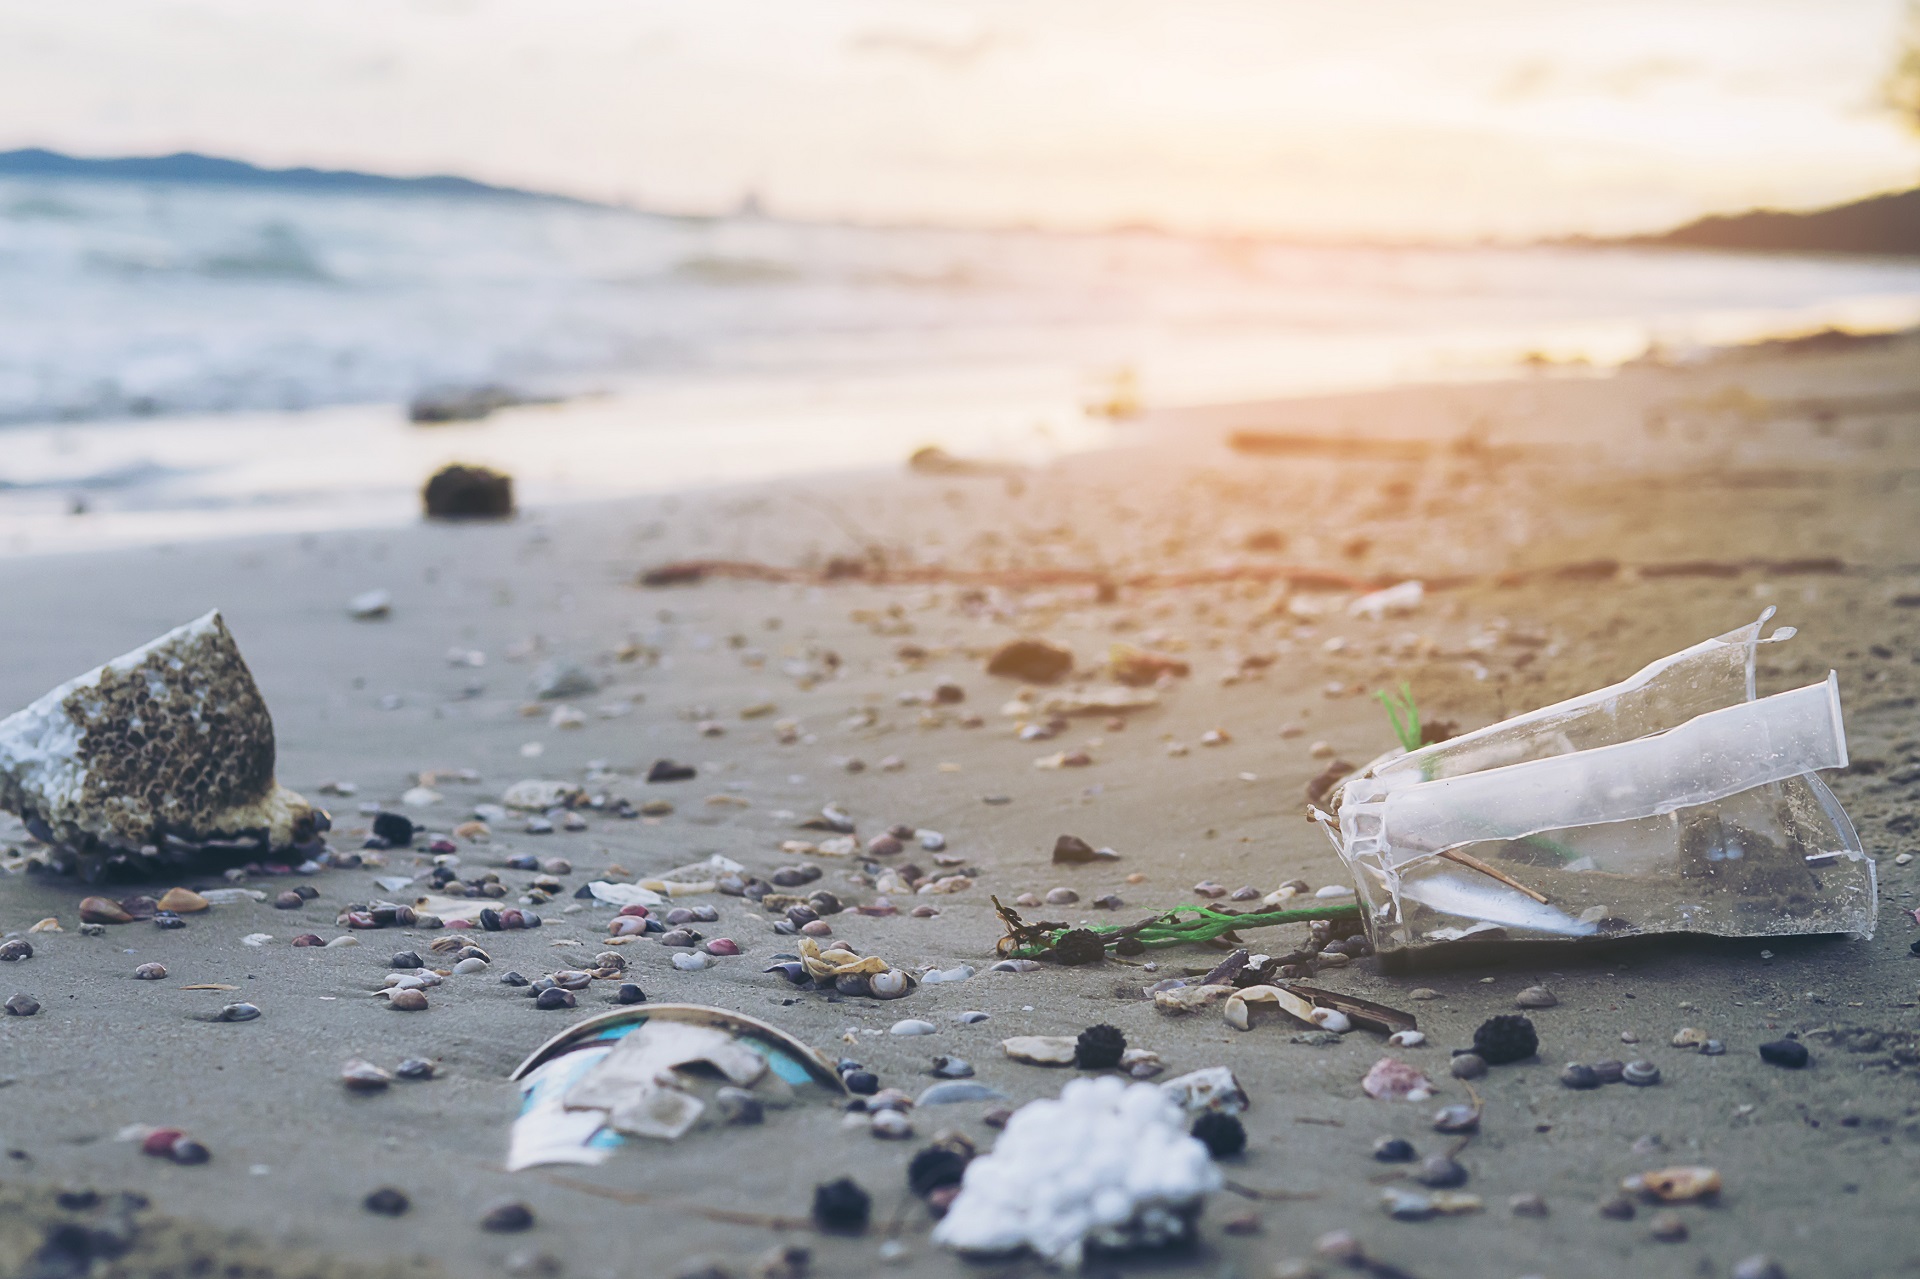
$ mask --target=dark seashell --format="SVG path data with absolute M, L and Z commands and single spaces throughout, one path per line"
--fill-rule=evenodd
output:
M 501 913 L 491 908 L 485 908 L 480 911 L 478 917 L 481 927 L 487 931 L 501 931 L 503 927 Z
M 784 961 L 772 965 L 762 971 L 769 973 L 779 973 L 789 982 L 796 985 L 805 985 L 810 983 L 811 979 L 803 963 L 796 961 Z
M 142 895 L 121 899 L 120 905 L 123 911 L 132 919 L 136 921 L 153 918 L 159 907 L 155 899 Z
M 740 876 L 731 874 L 721 876 L 716 882 L 718 890 L 722 895 L 733 896 L 745 896 L 746 880 Z
M 317 935 L 309 933 L 296 936 L 291 940 L 291 945 L 295 947 L 321 947 L 325 946 L 325 941 Z
M 275 908 L 283 910 L 298 909 L 304 906 L 306 899 L 293 890 L 280 892 L 275 898 L 273 904 Z
M 651 766 L 645 780 L 650 783 L 666 783 L 690 780 L 696 777 L 696 769 L 691 766 L 678 764 L 668 759 L 659 759 Z
M 302 884 L 296 886 L 291 890 L 305 900 L 315 900 L 319 895 L 318 890 L 310 885 Z
M 1623 1069 L 1622 1076 L 1623 1081 L 1632 1086 L 1644 1087 L 1656 1085 L 1661 1081 L 1661 1072 L 1657 1065 L 1649 1061 L 1638 1060 L 1627 1064 Z
M 717 922 L 719 918 L 718 912 L 713 906 L 701 904 L 691 907 L 690 912 L 693 922 Z
M 538 859 L 530 854 L 517 854 L 507 858 L 505 864 L 507 868 L 522 871 L 528 871 L 537 870 L 539 865 Z
M 832 893 L 824 890 L 817 890 L 808 896 L 807 904 L 819 918 L 841 913 L 844 908 L 839 898 Z
M 223 1022 L 245 1022 L 258 1018 L 262 1011 L 250 1003 L 239 1002 L 224 1006 L 214 1019 Z
M 593 978 L 590 972 L 579 970 L 560 970 L 550 975 L 554 985 L 570 990 L 581 990 L 587 988 Z
M 517 972 L 510 970 L 502 975 L 500 983 L 513 987 L 524 987 L 530 985 L 529 980 Z
M 394 1073 L 398 1078 L 411 1081 L 423 1081 L 433 1079 L 437 1072 L 437 1067 L 433 1060 L 415 1057 L 403 1060 L 395 1069 Z
M 1404 1139 L 1388 1137 L 1377 1140 L 1373 1148 L 1373 1158 L 1379 1162 L 1390 1163 L 1399 1163 L 1410 1162 L 1417 1158 L 1417 1153 L 1413 1145 Z
M 756 878 L 748 879 L 741 894 L 747 900 L 760 901 L 772 891 L 772 885 Z
M 664 921 L 669 927 L 677 926 L 693 922 L 694 914 L 691 909 L 683 907 L 677 907 L 669 910 L 666 915 Z
M 786 908 L 785 915 L 787 920 L 797 926 L 803 926 L 818 919 L 818 913 L 809 906 L 802 904 L 796 904 Z
M 910 1192 L 924 1199 L 934 1191 L 946 1187 L 959 1185 L 969 1161 L 964 1154 L 948 1146 L 928 1146 L 915 1154 L 908 1167 L 908 1183 Z
M 865 974 L 841 974 L 834 978 L 834 987 L 838 993 L 851 996 L 869 996 L 872 992 L 870 978 Z
M 7 1016 L 29 1017 L 39 1013 L 41 1006 L 39 1001 L 31 995 L 22 993 L 11 995 L 4 1003 L 4 1009 Z
M 375 836 L 384 840 L 392 847 L 404 847 L 411 844 L 415 835 L 414 823 L 403 815 L 382 811 L 374 816 L 371 826 L 372 832 Z
M 157 928 L 164 930 L 173 930 L 182 929 L 187 926 L 187 921 L 179 915 L 173 912 L 156 912 L 152 917 L 152 921 Z
M 858 1096 L 870 1096 L 879 1092 L 879 1081 L 877 1075 L 864 1069 L 855 1069 L 843 1073 L 842 1081 L 848 1092 Z
M 1568 1063 L 1560 1073 L 1560 1081 L 1565 1087 L 1576 1090 L 1589 1090 L 1599 1088 L 1602 1082 L 1597 1073 L 1591 1066 L 1579 1063 Z
M 16 962 L 30 958 L 34 953 L 31 944 L 23 939 L 12 939 L 0 945 L 0 962 Z
M 692 929 L 678 928 L 663 932 L 658 940 L 662 946 L 673 948 L 692 948 L 700 939 L 700 935 Z
M 403 951 L 395 954 L 390 961 L 390 967 L 396 969 L 418 969 L 424 966 L 420 956 L 412 951 Z
M 799 869 L 791 867 L 785 867 L 775 870 L 770 878 L 773 886 L 786 888 L 797 887 L 810 881 Z
M 646 1002 L 646 996 L 638 985 L 631 983 L 623 983 L 618 988 L 615 995 L 615 1002 L 624 1005 L 631 1005 Z
M 209 1149 L 198 1141 L 183 1135 L 176 1139 L 166 1152 L 166 1157 L 176 1164 L 187 1166 L 192 1166 L 207 1163 L 211 1157 Z
M 541 991 L 535 999 L 536 1007 L 543 1010 L 574 1008 L 578 1002 L 572 992 L 555 986 Z
M 1758 1051 L 1761 1059 L 1768 1064 L 1790 1069 L 1805 1068 L 1810 1062 L 1810 1054 L 1804 1045 L 1794 1039 L 1784 1039 L 1759 1045 Z

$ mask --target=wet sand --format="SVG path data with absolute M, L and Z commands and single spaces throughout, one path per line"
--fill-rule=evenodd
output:
M 650 940 L 622 948 L 650 1000 L 713 1003 L 762 1017 L 915 1093 L 934 1054 L 958 1054 L 1017 1102 L 1055 1094 L 1070 1073 L 1006 1061 L 999 1040 L 1111 1023 L 1178 1073 L 1224 1063 L 1254 1097 L 1235 1183 L 1302 1196 L 1283 1202 L 1216 1196 L 1196 1251 L 1163 1260 L 1095 1262 L 1096 1271 L 1265 1276 L 1337 1228 L 1415 1276 L 1718 1274 L 1763 1250 L 1794 1274 L 1894 1275 L 1920 1270 L 1910 1190 L 1920 1146 L 1910 868 L 1893 864 L 1913 837 L 1920 614 L 1894 601 L 1920 593 L 1920 343 L 1831 354 L 1189 411 L 1143 424 L 1133 444 L 1007 479 L 866 474 L 530 513 L 510 525 L 313 535 L 0 562 L 7 617 L 0 706 L 10 707 L 215 605 L 222 608 L 275 713 L 282 781 L 334 809 L 337 848 L 356 845 L 362 800 L 395 804 L 423 770 L 475 769 L 416 819 L 444 831 L 524 777 L 580 780 L 600 760 L 613 796 L 671 799 L 672 814 L 629 822 L 590 812 L 585 832 L 526 835 L 513 820 L 461 851 L 463 870 L 498 868 L 514 851 L 569 858 L 574 868 L 540 931 L 486 934 L 492 972 L 448 979 L 422 1014 L 396 1014 L 371 997 L 394 951 L 425 948 L 433 933 L 361 932 L 357 948 L 293 949 L 392 870 L 326 870 L 304 910 L 222 905 L 170 933 L 139 923 L 81 936 L 75 884 L 21 873 L 0 880 L 0 930 L 60 919 L 0 981 L 44 1008 L 0 1024 L 6 1215 L 0 1250 L 14 1268 L 56 1217 L 46 1187 L 140 1192 L 152 1220 L 111 1274 L 184 1273 L 194 1250 L 261 1275 L 382 1273 L 672 1275 L 693 1257 L 750 1260 L 783 1240 L 812 1248 L 816 1274 L 1037 1274 L 1032 1260 L 971 1267 L 933 1248 L 903 1169 L 927 1136 L 951 1126 L 990 1146 L 984 1103 L 917 1112 L 915 1142 L 880 1142 L 824 1104 L 771 1113 L 764 1127 L 701 1130 L 670 1146 L 633 1142 L 600 1167 L 562 1173 L 651 1203 L 626 1204 L 502 1166 L 519 1060 L 570 1021 L 613 1007 L 611 983 L 596 983 L 573 1011 L 541 1012 L 496 974 L 569 968 L 604 947 L 606 907 L 565 912 L 576 886 L 617 867 L 642 878 L 719 851 L 766 875 L 800 818 L 838 800 L 870 835 L 897 821 L 940 830 L 980 876 L 930 918 L 834 916 L 835 934 L 907 968 L 989 963 L 1000 930 L 988 899 L 1070 885 L 1083 904 L 1119 892 L 1127 917 L 1190 901 L 1192 884 L 1343 883 L 1333 848 L 1301 815 L 1319 740 L 1358 763 L 1393 745 L 1372 689 L 1409 681 L 1426 715 L 1473 726 L 1600 685 L 1775 605 L 1801 635 L 1764 659 L 1763 694 L 1839 672 L 1854 763 L 1834 784 L 1881 871 L 1875 938 L 1660 943 L 1391 974 L 1363 961 L 1321 983 L 1416 1012 L 1430 1046 L 1397 1052 L 1441 1081 L 1440 1102 L 1468 1101 L 1446 1057 L 1525 986 L 1548 984 L 1560 1005 L 1535 1013 L 1542 1055 L 1479 1080 L 1482 1132 L 1459 1153 L 1485 1212 L 1413 1224 L 1382 1215 L 1375 1138 L 1406 1136 L 1426 1155 L 1448 1149 L 1424 1106 L 1369 1101 L 1358 1082 L 1385 1047 L 1366 1031 L 1312 1047 L 1275 1019 L 1235 1033 L 1213 1011 L 1173 1019 L 1140 996 L 1153 979 L 1211 966 L 1217 952 L 1161 952 L 1156 973 L 1121 964 L 978 976 L 883 1003 L 796 992 L 760 969 L 791 945 L 752 902 L 710 897 L 745 955 L 685 974 Z M 642 590 L 636 571 L 688 556 L 814 564 L 867 547 L 969 570 L 1093 565 L 1114 576 L 1284 562 L 1364 576 L 1457 579 L 1409 617 L 1354 620 L 1340 592 L 1287 592 L 1271 583 L 1022 591 L 731 582 Z M 1086 718 L 1049 742 L 1019 742 L 1001 708 L 1020 686 L 981 673 L 991 647 L 1023 632 L 1063 641 L 1091 668 L 1114 639 L 1182 651 L 1193 672 L 1118 730 Z M 1679 1207 L 1690 1237 L 1672 1244 L 1595 1211 L 1626 1175 L 1675 1163 L 1718 1166 L 1727 1184 L 1717 1205 Z M 714 1223 L 685 1205 L 803 1216 L 814 1184 L 843 1174 L 873 1191 L 877 1229 L 858 1239 Z M 1234 453 L 1224 439 L 1241 429 L 1437 442 L 1425 459 Z M 523 713 L 533 665 L 560 654 L 602 673 L 579 730 Z M 1638 1055 L 1660 1064 L 1660 1087 L 1573 1092 L 1556 1082 L 1562 1062 Z M 337 1082 L 344 1059 L 437 1058 L 440 1078 L 355 1096 Z M 148 1158 L 115 1135 L 134 1123 L 185 1127 L 214 1152 L 199 1168 Z M 486 1205 L 511 1196 L 534 1207 L 536 1228 L 510 1237 L 476 1228 Z M 1119 863 L 1055 868 L 1047 855 L 1063 832 L 1121 851 Z M 1814 1052 L 1811 1070 L 1762 1064 L 1755 1046 L 1796 1030 Z M 967 691 L 936 723 L 900 699 L 945 678 Z M 389 620 L 351 621 L 345 601 L 372 587 L 393 592 Z M 413 1200 L 403 1218 L 370 1215 L 361 1198 L 389 1184 Z M 644 770 L 663 756 L 698 766 L 695 781 L 648 786 Z M 818 859 L 832 892 L 865 902 L 849 860 Z M 1683 1025 L 1726 1041 L 1717 1059 L 1667 1045 Z M 1550 1216 L 1514 1218 L 1506 1203 L 1522 1191 L 1544 1196 Z M 205 1020 L 235 998 L 263 1009 L 247 1024 Z M 1034 761 L 1076 747 L 1095 762 L 1051 771 Z M 1544 571 L 1600 559 L 1623 565 L 1605 577 Z M 1287 950 L 1299 928 L 1249 935 L 1259 949 Z M 925 1017 L 935 1036 L 889 1037 L 901 1017 Z M 326 780 L 358 783 L 353 799 L 320 799 Z M 452 666 L 449 649 L 484 652 L 484 666 Z M 781 745 L 773 723 L 787 717 L 807 736 Z M 882 1261 L 890 1221 L 906 1255 Z M 156 960 L 166 981 L 130 978 Z

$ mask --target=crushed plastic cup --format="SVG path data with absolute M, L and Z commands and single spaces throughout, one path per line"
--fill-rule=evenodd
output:
M 1385 755 L 1342 784 L 1331 812 L 1317 812 L 1353 876 L 1371 940 L 1383 958 L 1461 941 L 1517 941 L 1689 933 L 1734 937 L 1848 933 L 1871 937 L 1875 917 L 1876 875 L 1846 814 L 1817 773 L 1848 764 L 1837 677 L 1764 698 L 1754 695 L 1758 645 L 1792 638 L 1784 627 L 1761 639 L 1771 608 L 1753 623 L 1655 662 L 1620 683 L 1413 751 Z

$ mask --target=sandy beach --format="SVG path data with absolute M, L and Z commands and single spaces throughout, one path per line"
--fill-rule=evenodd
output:
M 1314 1254 L 1324 1232 L 1349 1230 L 1393 1272 L 1423 1277 L 1719 1275 L 1764 1252 L 1792 1276 L 1920 1273 L 1911 1184 L 1920 1141 L 1912 867 L 1895 863 L 1915 835 L 1920 338 L 1594 374 L 1554 369 L 1509 381 L 1182 411 L 1150 418 L 1127 444 L 1008 475 L 923 475 L 897 469 L 526 511 L 510 524 L 343 531 L 0 560 L 4 710 L 214 607 L 223 612 L 274 712 L 282 782 L 332 810 L 335 849 L 358 847 L 376 803 L 445 834 L 523 778 L 558 779 L 672 811 L 630 820 L 587 809 L 584 829 L 531 835 L 518 815 L 459 845 L 461 873 L 496 870 L 517 896 L 533 875 L 504 865 L 518 852 L 572 863 L 538 930 L 484 934 L 488 971 L 450 977 L 414 1015 L 373 998 L 393 956 L 443 934 L 370 929 L 345 948 L 294 948 L 295 935 L 342 936 L 336 913 L 384 895 L 374 877 L 428 868 L 425 840 L 373 867 L 296 877 L 319 894 L 296 911 L 258 902 L 219 905 L 172 932 L 139 922 L 81 934 L 78 883 L 22 870 L 27 832 L 1 817 L 0 933 L 30 938 L 33 957 L 0 968 L 0 994 L 32 993 L 41 1011 L 0 1021 L 0 1274 L 56 1276 L 44 1248 L 51 1227 L 107 1211 L 56 1205 L 59 1189 L 146 1195 L 133 1247 L 92 1274 L 661 1276 L 737 1272 L 780 1243 L 810 1248 L 815 1275 L 1036 1275 L 1036 1260 L 969 1264 L 934 1246 L 904 1168 L 942 1128 L 992 1146 L 984 1102 L 915 1111 L 913 1141 L 880 1141 L 826 1102 L 770 1112 L 762 1127 L 702 1128 L 671 1144 L 632 1141 L 597 1168 L 502 1171 L 520 1060 L 571 1021 L 613 1008 L 613 982 L 596 981 L 570 1010 L 544 1011 L 498 976 L 576 967 L 605 947 L 611 908 L 573 896 L 586 881 L 646 878 L 719 852 L 769 875 L 801 820 L 837 802 L 869 837 L 896 823 L 940 831 L 974 884 L 891 916 L 833 915 L 833 934 L 910 972 L 971 964 L 979 973 L 886 1002 L 797 991 L 763 968 L 794 945 L 752 901 L 703 895 L 743 955 L 688 973 L 647 937 L 619 949 L 649 1001 L 712 1004 L 754 1015 L 917 1094 L 937 1053 L 962 1057 L 1015 1104 L 1055 1094 L 1073 1074 L 1007 1060 L 1000 1041 L 1111 1023 L 1178 1073 L 1228 1065 L 1253 1099 L 1231 1181 L 1268 1196 L 1214 1195 L 1193 1251 L 1090 1262 L 1089 1272 L 1235 1276 L 1352 1272 Z M 1875 936 L 1650 942 L 1386 973 L 1371 959 L 1321 974 L 1321 984 L 1417 1014 L 1427 1046 L 1393 1051 L 1440 1083 L 1431 1105 L 1370 1100 L 1359 1081 L 1388 1048 L 1368 1031 L 1307 1045 L 1277 1016 L 1238 1033 L 1213 1009 L 1174 1018 L 1142 995 L 1157 978 L 1204 973 L 1222 954 L 1205 948 L 1029 973 L 985 972 L 1002 931 L 989 900 L 1071 887 L 1074 921 L 1117 892 L 1126 918 L 1194 901 L 1193 886 L 1350 883 L 1304 800 L 1327 748 L 1359 764 L 1394 745 L 1374 690 L 1408 682 L 1426 715 L 1470 728 L 1623 678 L 1650 660 L 1751 621 L 1769 604 L 1800 634 L 1762 659 L 1763 694 L 1839 674 L 1853 766 L 1831 780 L 1880 870 Z M 1383 1215 L 1376 1139 L 1404 1136 L 1426 1156 L 1454 1147 L 1429 1121 L 1434 1105 L 1471 1100 L 1446 1056 L 1536 984 L 1559 999 L 1535 1013 L 1540 1057 L 1475 1080 L 1484 1119 L 1457 1154 L 1485 1211 L 1415 1223 Z M 982 671 L 993 647 L 1018 634 L 1065 643 L 1091 673 L 1116 639 L 1178 654 L 1192 667 L 1150 709 L 1023 742 L 1003 707 L 1022 686 Z M 1090 568 L 1121 584 L 1110 599 L 1092 587 L 728 581 L 644 589 L 637 574 L 673 560 L 728 558 L 802 569 L 877 550 L 885 563 L 974 572 Z M 1683 1240 L 1596 1211 L 1628 1175 L 1675 1164 L 1717 1167 L 1726 1185 L 1716 1203 L 1679 1207 Z M 856 1238 L 714 1220 L 704 1210 L 805 1218 L 815 1184 L 843 1175 L 873 1194 L 875 1226 Z M 1354 590 L 1289 590 L 1261 566 L 1431 585 L 1417 612 L 1375 621 L 1347 615 Z M 579 662 L 599 678 L 570 729 L 528 687 L 545 659 Z M 1660 1066 L 1658 1088 L 1564 1089 L 1562 1063 L 1639 1055 Z M 360 1096 L 339 1083 L 344 1061 L 435 1059 L 439 1077 Z M 200 1167 L 147 1157 L 119 1135 L 132 1124 L 181 1127 L 212 1151 Z M 848 905 L 873 901 L 855 858 L 812 858 Z M 1228 446 L 1243 431 L 1314 437 L 1318 451 L 1266 456 Z M 1812 1069 L 1779 1070 L 1755 1049 L 1793 1032 L 1812 1050 Z M 1063 833 L 1119 851 L 1116 863 L 1049 864 Z M 504 1198 L 532 1207 L 530 1231 L 485 1233 L 480 1214 Z M 354 620 L 346 602 L 374 588 L 391 593 L 390 617 Z M 361 1207 L 379 1186 L 404 1190 L 412 1210 L 391 1219 Z M 1669 1045 L 1683 1026 L 1724 1040 L 1724 1057 Z M 694 780 L 647 784 L 657 759 L 694 765 Z M 1277 954 L 1305 935 L 1299 926 L 1247 936 Z M 400 798 L 430 772 L 439 801 L 403 810 Z M 1179 572 L 1222 580 L 1148 588 L 1127 579 Z M 236 999 L 262 1010 L 244 1024 L 209 1020 Z M 959 705 L 924 704 L 943 679 L 965 689 Z M 902 1017 L 933 1022 L 932 1036 L 887 1034 Z M 1509 1211 L 1528 1192 L 1545 1200 L 1544 1218 Z M 248 877 L 270 899 L 296 879 Z M 1035 766 L 1078 749 L 1085 767 Z

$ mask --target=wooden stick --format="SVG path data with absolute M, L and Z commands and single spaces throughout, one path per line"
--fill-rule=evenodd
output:
M 1547 896 L 1521 883 L 1484 861 L 1456 849 L 1450 849 L 1438 855 L 1489 876 L 1543 905 L 1550 903 Z

